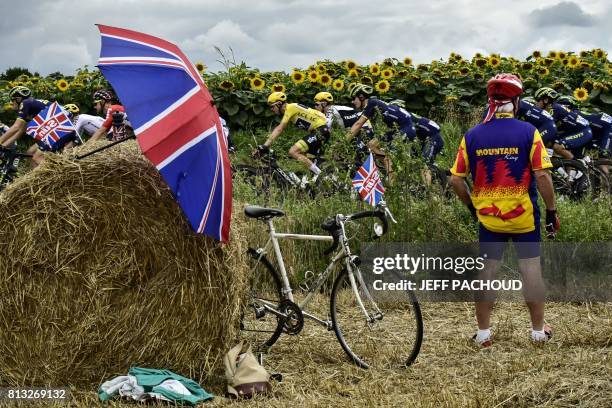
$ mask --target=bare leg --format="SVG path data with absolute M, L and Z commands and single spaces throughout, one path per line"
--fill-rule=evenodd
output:
M 293 158 L 299 161 L 305 165 L 309 171 L 313 163 L 304 153 L 303 153 L 301 148 L 296 144 L 291 147 L 289 151 L 289 155 Z
M 475 310 L 479 329 L 484 330 L 490 328 L 490 319 L 495 297 L 495 291 L 481 291 L 476 294 Z M 478 279 L 485 281 L 494 279 L 498 271 L 500 260 L 487 259 L 484 263 L 484 268 L 479 274 Z
M 558 155 L 564 158 L 565 159 L 573 159 L 574 157 L 572 153 L 566 149 L 561 145 L 555 143 L 553 146 L 553 151 Z
M 393 186 L 394 180 L 391 160 L 381 148 L 380 150 L 379 141 L 376 139 L 371 139 L 367 144 L 372 153 L 377 156 L 381 156 L 383 158 L 383 162 L 387 176 L 388 176 L 389 184 Z
M 523 280 L 523 293 L 527 307 L 528 307 L 532 323 L 533 330 L 542 330 L 544 323 L 544 313 L 545 287 L 541 272 L 540 257 L 533 257 L 535 258 L 520 259 L 518 264 Z

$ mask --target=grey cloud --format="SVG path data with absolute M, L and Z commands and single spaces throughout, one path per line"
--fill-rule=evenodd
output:
M 533 26 L 537 27 L 542 26 L 559 26 L 564 25 L 580 27 L 586 27 L 593 26 L 596 22 L 595 18 L 591 15 L 584 12 L 579 5 L 573 2 L 564 1 L 558 4 L 533 11 L 529 14 L 529 20 Z

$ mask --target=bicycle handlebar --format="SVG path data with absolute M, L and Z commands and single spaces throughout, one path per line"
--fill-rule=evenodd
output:
M 326 256 L 337 249 L 339 243 L 339 239 L 342 229 L 340 222 L 344 222 L 373 217 L 377 218 L 381 221 L 383 228 L 382 234 L 373 236 L 375 237 L 372 238 L 377 239 L 388 231 L 388 222 L 386 218 L 386 212 L 382 209 L 375 210 L 364 211 L 345 216 L 339 214 L 338 216 L 328 219 L 321 224 L 321 228 L 329 232 L 333 239 L 332 245 L 323 252 Z

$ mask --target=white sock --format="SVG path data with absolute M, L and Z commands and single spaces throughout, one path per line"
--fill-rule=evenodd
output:
M 319 175 L 321 172 L 321 170 L 313 163 L 309 168 L 309 170 L 313 172 L 315 175 Z
M 536 330 L 532 329 L 531 332 L 531 336 L 532 340 L 537 341 L 543 341 L 548 339 L 548 337 L 545 332 L 543 327 L 542 330 Z
M 485 330 L 478 329 L 476 337 L 476 341 L 478 342 L 482 342 L 488 339 L 490 339 L 491 335 L 491 331 L 490 328 L 488 329 L 483 329 Z

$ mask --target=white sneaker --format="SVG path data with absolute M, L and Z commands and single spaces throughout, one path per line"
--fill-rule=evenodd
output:
M 530 337 L 533 342 L 539 343 L 543 343 L 549 341 L 551 338 L 553 333 L 552 329 L 548 324 L 544 324 L 543 330 L 543 333 L 536 331 L 532 329 Z

